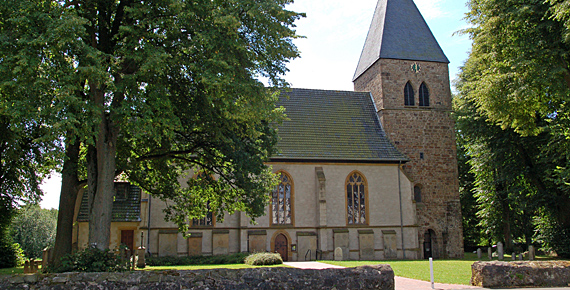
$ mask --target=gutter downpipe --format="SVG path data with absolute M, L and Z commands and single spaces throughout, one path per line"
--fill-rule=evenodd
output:
M 148 194 L 148 217 L 147 236 L 147 251 L 150 256 L 152 256 L 150 250 L 150 235 L 151 217 L 151 196 L 152 195 Z
M 400 219 L 401 239 L 403 255 L 403 259 L 406 259 L 405 247 L 404 240 L 404 234 L 403 215 L 402 196 L 402 192 L 400 178 L 401 161 L 400 159 L 399 164 L 397 169 L 398 175 L 398 179 L 399 197 L 400 215 Z

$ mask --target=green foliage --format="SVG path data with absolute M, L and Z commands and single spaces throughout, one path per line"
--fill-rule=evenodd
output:
M 256 266 L 268 265 L 272 265 L 283 264 L 283 261 L 279 253 L 253 253 L 245 258 L 245 264 Z
M 170 266 L 193 265 L 213 265 L 236 264 L 240 264 L 244 263 L 244 259 L 249 255 L 246 253 L 237 253 L 233 254 L 227 255 L 203 256 L 169 257 L 171 256 L 163 257 L 147 257 L 145 261 L 148 266 Z
M 548 215 L 541 217 L 538 221 L 537 227 L 539 230 L 539 235 L 538 237 L 539 241 L 543 242 L 543 249 L 550 251 L 555 251 L 558 256 L 566 259 L 570 258 L 570 243 L 567 242 L 570 241 L 570 227 L 559 224 L 561 223 L 555 219 Z
M 58 210 L 54 209 L 42 209 L 37 205 L 30 205 L 19 209 L 11 224 L 11 230 L 14 241 L 20 244 L 27 258 L 42 258 L 43 250 L 47 247 L 53 247 L 55 239 L 57 219 Z
M 11 197 L 4 195 L 0 195 L 0 268 L 9 268 L 19 266 L 23 259 L 23 255 L 19 245 L 14 243 L 11 235 L 9 230 L 9 226 L 12 218 L 15 212 L 14 206 L 12 203 Z
M 24 263 L 24 253 L 19 244 L 15 243 L 10 243 L 9 239 L 4 238 L 0 243 L 0 268 L 9 268 L 22 266 Z
M 102 251 L 96 248 L 86 248 L 84 250 L 65 256 L 58 267 L 48 267 L 45 272 L 59 273 L 66 272 L 120 272 L 129 270 L 128 264 L 110 250 L 106 250 Z
M 472 0 L 467 18 L 473 27 L 465 30 L 473 40 L 472 51 L 462 70 L 457 87 L 459 94 L 455 101 L 458 135 L 470 169 L 475 178 L 473 191 L 477 201 L 471 209 L 476 208 L 483 236 L 491 242 L 504 241 L 511 248 L 515 240 L 525 240 L 527 245 L 533 243 L 536 228 L 543 242 L 554 247 L 562 241 L 553 239 L 554 235 L 546 233 L 545 221 L 558 225 L 561 230 L 570 226 L 570 215 L 567 210 L 570 199 L 568 180 L 570 176 L 570 113 L 567 104 L 570 99 L 570 44 L 568 37 L 568 18 L 570 7 L 563 1 Z M 536 227 L 538 221 L 543 220 L 542 226 Z M 566 252 L 561 246 L 556 251 Z
M 277 139 L 275 126 L 283 117 L 283 110 L 275 107 L 278 90 L 266 88 L 260 79 L 264 77 L 271 86 L 281 88 L 287 85 L 282 76 L 287 72 L 286 63 L 300 54 L 291 41 L 296 37 L 293 23 L 303 15 L 285 9 L 290 0 L 189 1 L 185 0 L 135 1 L 96 1 L 86 5 L 80 2 L 7 0 L 0 4 L 0 91 L 8 113 L 30 122 L 35 121 L 48 131 L 41 140 L 56 142 L 64 139 L 69 143 L 80 143 L 88 151 L 86 163 L 88 182 L 91 196 L 104 196 L 118 173 L 158 197 L 174 201 L 167 211 L 168 218 L 177 223 L 183 232 L 191 218 L 204 216 L 209 204 L 221 216 L 225 212 L 243 211 L 253 218 L 263 215 L 268 193 L 277 180 L 264 162 L 274 152 Z M 192 169 L 216 176 L 216 180 L 193 183 L 188 187 L 179 184 L 178 176 Z M 109 210 L 111 196 L 106 196 L 92 212 Z M 110 225 L 101 224 L 102 232 L 91 237 L 107 236 Z

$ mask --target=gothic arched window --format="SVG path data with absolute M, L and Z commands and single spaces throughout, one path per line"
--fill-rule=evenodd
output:
M 363 175 L 357 172 L 352 172 L 349 176 L 346 181 L 347 212 L 347 221 L 349 225 L 356 224 L 366 224 L 367 213 L 366 208 L 366 203 L 367 185 Z
M 404 89 L 405 106 L 414 106 L 415 104 L 414 95 L 414 91 L 412 85 L 411 86 L 410 82 L 407 82 Z
M 293 224 L 293 208 L 292 204 L 293 194 L 293 182 L 291 178 L 287 173 L 283 172 L 279 172 L 280 176 L 280 182 L 273 191 L 272 196 L 271 210 L 272 214 L 272 225 L 289 225 Z
M 210 227 L 214 226 L 215 222 L 215 217 L 213 213 L 212 209 L 210 206 L 210 202 L 208 201 L 206 205 L 207 207 L 207 212 L 205 216 L 201 218 L 196 218 L 192 219 L 192 226 L 195 227 Z M 200 172 L 196 174 L 193 178 L 195 182 L 199 183 L 203 182 L 206 183 L 210 182 L 214 180 L 214 177 L 211 175 L 207 175 L 202 172 Z
M 430 99 L 429 91 L 425 83 L 423 83 L 420 85 L 419 92 L 419 106 L 430 106 L 430 102 L 429 97 Z

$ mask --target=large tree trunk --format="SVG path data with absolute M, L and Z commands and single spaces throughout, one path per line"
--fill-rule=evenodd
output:
M 80 183 L 78 177 L 78 165 L 80 148 L 80 144 L 77 140 L 72 143 L 70 134 L 68 133 L 65 153 L 66 157 L 63 165 L 62 176 L 62 181 L 59 206 L 56 235 L 55 243 L 52 262 L 58 266 L 62 257 L 72 252 L 72 235 L 76 201 L 78 192 L 80 188 Z
M 114 183 L 116 164 L 116 146 L 118 133 L 118 129 L 114 126 L 110 114 L 102 111 L 102 120 L 99 126 L 99 131 L 95 146 L 89 150 L 88 171 L 89 187 L 89 244 L 101 250 L 109 249 L 111 224 L 112 218 L 112 211 L 114 192 Z

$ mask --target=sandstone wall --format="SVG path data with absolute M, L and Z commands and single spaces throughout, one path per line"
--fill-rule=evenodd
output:
M 378 265 L 376 266 L 340 269 L 308 270 L 281 267 L 277 268 L 260 268 L 231 270 L 227 269 L 200 270 L 190 271 L 140 271 L 121 273 L 68 273 L 43 275 L 37 274 L 33 275 L 4 277 L 0 279 L 0 289 L 127 289 L 131 290 L 162 289 L 264 289 L 374 289 L 394 290 L 394 274 L 389 265 Z
M 462 235 L 454 125 L 451 115 L 451 96 L 447 63 L 441 63 L 388 59 L 380 59 L 354 82 L 355 91 L 370 91 L 375 101 L 382 124 L 389 138 L 399 150 L 412 160 L 403 167 L 411 181 L 421 189 L 422 201 L 417 203 L 417 215 L 419 230 L 419 241 L 423 251 L 424 234 L 430 230 L 436 234 L 433 238 L 434 257 L 463 257 L 463 239 Z M 430 95 L 430 103 L 428 107 L 419 106 L 419 87 L 423 82 L 427 85 Z M 404 106 L 404 87 L 408 81 L 413 86 L 415 102 L 414 106 Z M 422 67 L 418 73 L 411 70 L 411 66 L 417 63 Z
M 530 287 L 566 287 L 570 286 L 570 262 L 566 261 L 524 261 L 506 262 L 495 261 L 491 262 L 475 262 L 472 266 L 472 273 L 471 284 L 476 286 L 493 288 Z

